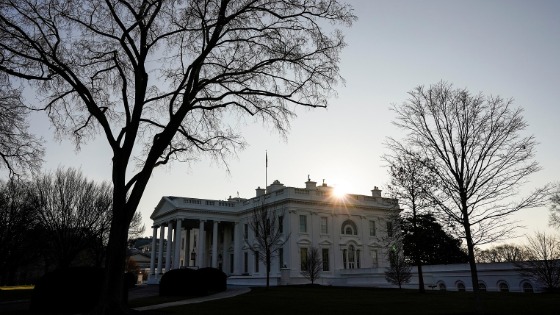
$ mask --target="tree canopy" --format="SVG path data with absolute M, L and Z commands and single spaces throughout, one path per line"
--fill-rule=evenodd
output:
M 24 0 L 20 1 L 3 1 L 0 5 L 0 72 L 25 84 L 41 98 L 39 103 L 26 105 L 45 110 L 59 134 L 71 136 L 78 146 L 99 133 L 105 137 L 111 150 L 113 197 L 113 212 L 104 289 L 97 313 L 123 313 L 125 308 L 121 295 L 123 267 L 128 229 L 154 168 L 175 159 L 185 161 L 200 159 L 204 154 L 221 161 L 246 145 L 237 126 L 247 116 L 270 125 L 284 135 L 287 131 L 296 106 L 325 107 L 337 83 L 341 81 L 338 65 L 340 52 L 345 45 L 342 33 L 335 25 L 350 26 L 356 18 L 350 6 L 335 0 L 309 0 L 303 1 L 207 0 L 191 1 L 169 0 L 41 1 Z
M 430 172 L 438 181 L 437 189 L 431 191 L 431 198 L 436 204 L 438 209 L 451 221 L 462 227 L 461 236 L 466 240 L 474 292 L 479 290 L 475 259 L 474 245 L 492 242 L 506 237 L 514 230 L 509 220 L 511 214 L 522 209 L 543 205 L 550 187 L 540 188 L 526 196 L 519 197 L 519 188 L 528 181 L 529 176 L 541 169 L 534 159 L 536 141 L 533 136 L 523 135 L 527 124 L 523 118 L 521 109 L 513 107 L 513 100 L 504 99 L 498 96 L 486 96 L 482 94 L 474 94 L 465 89 L 454 88 L 452 84 L 440 82 L 428 87 L 420 86 L 409 92 L 409 99 L 403 103 L 392 107 L 397 116 L 393 123 L 408 133 L 403 143 L 426 160 L 430 160 L 433 165 Z
M 461 239 L 453 237 L 443 229 L 442 225 L 437 222 L 433 215 L 428 213 L 418 215 L 416 220 L 417 224 L 416 231 L 413 227 L 412 222 L 412 218 L 409 216 L 403 218 L 401 224 L 403 231 L 403 248 L 405 256 L 409 257 L 409 261 L 413 261 L 414 253 L 418 252 L 420 260 L 423 265 L 444 264 L 465 263 L 468 261 L 466 252 L 461 246 L 462 242 Z

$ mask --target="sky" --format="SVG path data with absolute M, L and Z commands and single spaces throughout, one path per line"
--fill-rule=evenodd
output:
M 521 191 L 526 192 L 550 182 L 560 181 L 560 147 L 557 140 L 560 135 L 560 18 L 560 1 L 538 1 L 491 0 L 471 1 L 393 0 L 383 1 L 355 0 L 349 1 L 359 19 L 352 27 L 343 29 L 347 44 L 341 56 L 340 71 L 346 82 L 337 87 L 337 97 L 330 99 L 327 109 L 300 109 L 292 122 L 288 137 L 284 140 L 277 132 L 259 124 L 245 126 L 243 132 L 249 146 L 229 161 L 227 166 L 204 159 L 188 164 L 176 162 L 156 169 L 139 206 L 146 226 L 146 236 L 151 235 L 151 221 L 149 217 L 162 196 L 179 196 L 210 199 L 226 199 L 230 196 L 253 197 L 258 186 L 264 187 L 267 170 L 269 184 L 277 179 L 287 186 L 303 187 L 308 176 L 319 183 L 323 181 L 351 193 L 370 195 L 375 185 L 383 189 L 389 179 L 381 157 L 387 151 L 383 144 L 388 136 L 398 138 L 404 134 L 391 123 L 396 117 L 389 107 L 407 100 L 407 92 L 419 85 L 429 86 L 442 80 L 473 92 L 512 98 L 515 105 L 524 109 L 524 116 L 528 124 L 527 133 L 535 136 L 538 143 L 536 157 L 542 168 Z M 103 135 L 76 150 L 71 141 L 54 139 L 54 130 L 44 114 L 34 114 L 31 121 L 31 131 L 42 136 L 47 147 L 43 171 L 54 171 L 58 166 L 79 168 L 89 179 L 110 181 L 111 154 Z M 513 217 L 527 228 L 516 231 L 520 238 L 537 230 L 548 230 L 548 208 L 523 209 Z M 265 168 L 265 151 L 268 155 L 268 169 Z

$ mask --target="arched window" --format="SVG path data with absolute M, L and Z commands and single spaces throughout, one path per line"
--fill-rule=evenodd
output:
M 482 291 L 487 291 L 487 288 L 485 283 L 483 282 L 479 282 L 479 290 Z
M 509 288 L 508 284 L 504 281 L 500 281 L 498 284 L 499 291 L 502 292 L 509 292 Z
M 458 281 L 456 284 L 457 290 L 462 292 L 466 291 L 466 289 L 464 283 L 462 281 Z
M 533 293 L 534 291 L 533 286 L 528 282 L 524 282 L 522 286 L 523 292 L 526 293 Z
M 446 291 L 446 286 L 444 282 L 438 282 L 437 287 L 438 285 L 438 289 L 442 291 Z
M 352 221 L 351 220 L 348 220 L 344 221 L 341 227 L 341 234 L 346 235 L 358 235 L 358 232 L 356 224 Z

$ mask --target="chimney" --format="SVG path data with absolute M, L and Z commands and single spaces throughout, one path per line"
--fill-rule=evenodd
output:
M 377 186 L 376 187 L 375 185 L 373 190 L 371 190 L 372 194 L 372 197 L 381 197 L 381 190 L 379 190 Z
M 306 184 L 306 189 L 311 190 L 315 190 L 316 188 L 316 182 L 310 180 L 310 179 L 308 175 L 308 181 L 304 183 Z
M 260 188 L 260 185 L 256 190 L 256 195 L 257 197 L 261 196 L 265 194 L 265 190 L 264 188 Z

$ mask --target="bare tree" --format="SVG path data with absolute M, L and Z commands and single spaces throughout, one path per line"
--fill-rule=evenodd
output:
M 403 247 L 401 241 L 396 241 L 391 244 L 388 250 L 388 257 L 390 264 L 390 266 L 386 268 L 385 277 L 388 282 L 393 284 L 398 285 L 399 289 L 402 289 L 402 285 L 408 283 L 410 280 L 412 275 L 411 272 L 411 267 L 405 259 Z
M 38 171 L 42 162 L 42 158 L 44 153 L 40 140 L 28 132 L 28 125 L 26 120 L 28 112 L 22 101 L 21 91 L 13 88 L 5 74 L 0 72 L 0 169 L 6 168 L 10 176 L 27 174 L 30 171 Z
M 556 228 L 560 228 L 560 183 L 557 183 L 555 189 L 550 198 L 550 224 Z
M 319 248 L 313 247 L 307 250 L 307 257 L 303 260 L 301 274 L 313 284 L 314 284 L 317 279 L 319 279 L 323 268 L 323 262 L 319 252 Z
M 517 262 L 526 260 L 529 258 L 529 254 L 527 250 L 520 246 L 513 244 L 505 244 L 497 246 L 477 252 L 477 262 L 482 263 L 510 262 Z
M 36 179 L 33 189 L 35 196 L 39 221 L 48 236 L 48 251 L 58 268 L 69 267 L 80 252 L 90 249 L 95 249 L 103 245 L 103 241 L 108 233 L 110 224 L 111 195 L 112 189 L 108 183 L 97 184 L 93 181 L 89 181 L 78 171 L 72 168 L 65 170 L 59 169 L 53 174 L 44 175 Z
M 493 96 L 473 95 L 465 89 L 454 89 L 451 84 L 441 82 L 427 88 L 420 86 L 409 93 L 410 98 L 401 105 L 395 105 L 393 109 L 397 115 L 395 125 L 409 132 L 405 145 L 433 163 L 432 175 L 438 180 L 438 189 L 432 192 L 432 198 L 449 219 L 462 227 L 462 236 L 466 240 L 474 292 L 478 292 L 478 276 L 476 267 L 474 247 L 478 244 L 483 244 L 504 238 L 515 227 L 508 219 L 511 214 L 522 209 L 543 205 L 549 187 L 542 188 L 517 201 L 520 186 L 527 181 L 527 177 L 540 169 L 537 162 L 533 160 L 535 144 L 534 137 L 521 135 L 527 125 L 522 116 L 522 110 L 513 108 L 512 101 Z
M 204 154 L 221 161 L 246 145 L 237 126 L 244 114 L 271 125 L 283 135 L 287 132 L 289 120 L 294 116 L 293 107 L 325 107 L 334 87 L 341 79 L 338 66 L 340 50 L 345 46 L 342 33 L 338 30 L 328 33 L 321 27 L 327 23 L 350 26 L 356 18 L 351 7 L 336 0 L 282 1 L 226 0 L 174 1 L 170 0 L 116 1 L 56 0 L 34 1 L 3 1 L 0 8 L 0 71 L 15 79 L 26 82 L 43 100 L 38 106 L 47 112 L 58 133 L 72 136 L 78 145 L 100 133 L 106 138 L 111 150 L 113 192 L 113 218 L 109 242 L 105 282 L 97 312 L 113 314 L 126 309 L 121 297 L 126 243 L 128 228 L 154 168 L 175 159 L 185 161 L 198 159 Z M 136 170 L 131 170 L 131 162 L 136 162 Z
M 7 182 L 0 181 L 0 285 L 11 285 L 16 284 L 16 274 L 18 269 L 27 265 L 37 258 L 37 240 L 34 234 L 37 222 L 36 217 L 36 208 L 31 200 L 27 182 L 13 178 Z
M 528 237 L 528 243 L 527 248 L 529 255 L 528 259 L 525 261 L 516 263 L 517 268 L 519 268 L 522 275 L 529 277 L 544 286 L 546 290 L 554 291 L 555 290 L 560 289 L 560 238 L 538 232 L 532 237 Z
M 388 164 L 390 178 L 389 193 L 392 198 L 398 199 L 399 203 L 404 209 L 401 214 L 410 218 L 411 228 L 411 234 L 414 235 L 413 242 L 417 242 L 416 246 L 410 246 L 413 250 L 412 257 L 417 268 L 419 283 L 419 290 L 421 293 L 425 292 L 422 269 L 421 253 L 420 251 L 422 239 L 418 238 L 421 234 L 419 230 L 418 216 L 426 211 L 433 205 L 428 192 L 432 190 L 435 185 L 434 177 L 430 175 L 430 161 L 422 158 L 418 153 L 412 152 L 407 149 L 398 142 L 394 141 L 389 141 L 387 145 L 392 152 L 391 154 L 384 155 L 383 158 Z
M 263 205 L 260 206 L 253 209 L 251 218 L 249 224 L 254 236 L 252 242 L 246 241 L 249 248 L 257 257 L 259 261 L 263 262 L 265 264 L 266 272 L 266 287 L 269 287 L 272 259 L 277 256 L 280 251 L 289 238 L 289 235 L 285 235 L 282 228 L 282 222 L 283 214 L 270 209 Z

